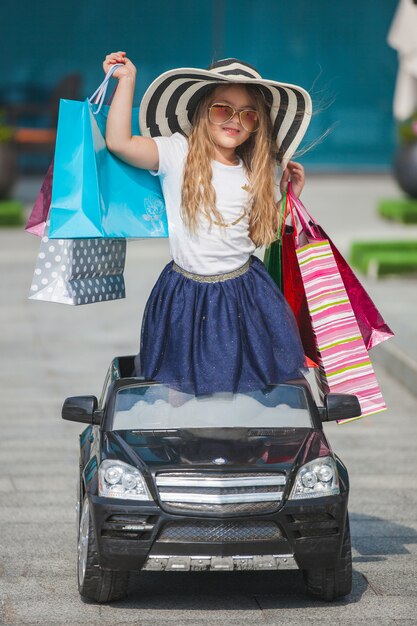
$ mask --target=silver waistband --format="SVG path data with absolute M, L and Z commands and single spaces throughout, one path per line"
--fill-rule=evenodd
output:
M 249 259 L 244 265 L 237 269 L 227 273 L 215 275 L 201 275 L 192 273 L 187 271 L 179 266 L 174 262 L 172 266 L 173 270 L 192 280 L 199 282 L 208 283 L 224 282 L 224 281 L 238 277 L 246 273 L 250 266 L 251 260 Z

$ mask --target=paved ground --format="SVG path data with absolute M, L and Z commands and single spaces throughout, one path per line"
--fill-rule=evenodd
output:
M 350 507 L 354 552 L 354 589 L 350 598 L 329 605 L 305 599 L 298 572 L 243 574 L 149 574 L 133 578 L 128 601 L 108 606 L 97 606 L 80 601 L 76 587 L 75 564 L 75 494 L 78 426 L 59 419 L 60 407 L 65 396 L 86 393 L 98 394 L 107 367 L 113 355 L 134 353 L 137 349 L 140 320 L 146 296 L 168 255 L 166 242 L 138 242 L 130 244 L 126 274 L 128 298 L 124 301 L 75 308 L 26 300 L 38 244 L 36 239 L 19 231 L 0 231 L 0 274 L 2 278 L 0 319 L 2 323 L 0 375 L 2 380 L 0 424 L 0 624 L 138 624 L 145 626 L 212 624 L 216 621 L 232 624 L 362 624 L 417 624 L 417 494 L 414 483 L 417 474 L 415 397 L 378 366 L 378 374 L 390 411 L 344 426 L 325 426 L 332 445 L 348 466 L 352 482 Z M 389 179 L 340 178 L 326 181 L 318 178 L 312 180 L 304 198 L 342 249 L 363 230 L 363 238 L 386 233 L 387 225 L 374 218 L 374 197 L 396 192 Z M 413 279 L 367 282 L 371 292 L 399 334 L 395 344 L 400 354 L 414 355 L 416 285 Z M 396 228 L 399 237 L 416 236 L 416 231 Z M 21 193 L 33 194 L 28 185 Z

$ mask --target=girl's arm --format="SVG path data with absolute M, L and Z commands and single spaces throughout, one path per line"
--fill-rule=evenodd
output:
M 113 75 L 119 82 L 111 104 L 108 116 L 106 130 L 106 144 L 109 150 L 122 160 L 139 168 L 150 170 L 157 170 L 159 166 L 159 158 L 157 146 L 153 139 L 139 136 L 132 136 L 131 129 L 131 122 L 133 99 L 136 76 L 136 69 L 132 62 L 127 58 L 125 52 L 118 52 L 107 55 L 102 67 L 106 73 L 114 63 L 123 63 L 124 67 L 117 68 Z

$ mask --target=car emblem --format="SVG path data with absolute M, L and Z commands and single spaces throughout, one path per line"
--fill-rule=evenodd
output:
M 212 462 L 213 464 L 222 465 L 227 463 L 227 461 L 226 459 L 222 457 L 219 457 L 212 460 Z

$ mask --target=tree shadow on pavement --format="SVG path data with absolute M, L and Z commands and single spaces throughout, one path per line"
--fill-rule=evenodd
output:
M 400 523 L 369 515 L 363 515 L 351 512 L 349 516 L 351 529 L 352 543 L 352 548 L 359 554 L 353 556 L 353 564 L 358 563 L 363 563 L 375 561 L 386 561 L 389 556 L 411 554 L 406 545 L 417 544 L 417 531 Z

